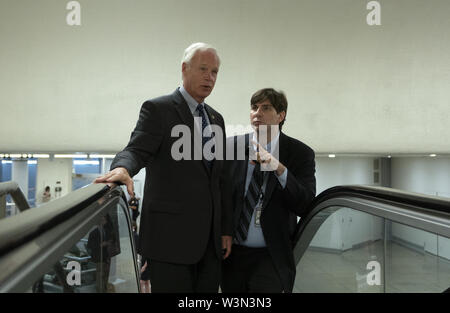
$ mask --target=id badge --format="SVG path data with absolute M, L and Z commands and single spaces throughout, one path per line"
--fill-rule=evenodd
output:
M 261 212 L 262 212 L 261 207 L 259 204 L 255 209 L 255 225 L 256 227 L 260 227 L 261 226 L 260 222 Z

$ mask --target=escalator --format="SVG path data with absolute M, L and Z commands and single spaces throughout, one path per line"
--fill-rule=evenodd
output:
M 139 275 L 128 207 L 121 187 L 111 188 L 104 185 L 90 185 L 40 207 L 24 211 L 17 215 L 0 220 L 0 292 L 71 293 L 139 292 Z
M 450 284 L 450 201 L 440 198 L 404 192 L 388 188 L 357 186 L 347 186 L 328 189 L 316 198 L 311 206 L 312 210 L 302 218 L 297 227 L 294 252 L 297 272 L 293 292 L 322 293 L 363 293 L 448 292 Z
M 408 193 L 386 188 L 359 186 L 344 186 L 329 189 L 318 196 L 312 204 L 308 214 L 300 219 L 293 239 L 297 275 L 293 293 L 339 292 L 350 293 L 362 292 L 377 293 L 425 292 L 445 292 L 450 286 L 450 201 L 440 198 Z M 139 292 L 139 274 L 129 212 L 121 187 L 110 188 L 104 185 L 90 185 L 38 208 L 27 210 L 15 216 L 0 220 L 0 292 L 75 292 Z

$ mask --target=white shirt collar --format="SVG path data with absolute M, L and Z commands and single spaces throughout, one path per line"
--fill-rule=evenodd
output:
M 198 106 L 198 102 L 188 93 L 184 87 L 185 86 L 181 86 L 179 89 L 179 90 L 183 97 L 186 101 L 192 114 L 195 112 Z M 203 106 L 204 108 L 204 103 L 201 103 Z

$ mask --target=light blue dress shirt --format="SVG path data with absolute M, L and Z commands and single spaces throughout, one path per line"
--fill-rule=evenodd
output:
M 198 110 L 197 112 L 197 107 L 199 103 L 187 92 L 183 86 L 182 85 L 179 89 L 179 90 L 183 97 L 186 101 L 188 105 L 190 110 L 194 117 L 200 117 L 199 114 Z M 210 125 L 208 114 L 205 114 L 208 126 L 209 125 Z M 202 106 L 205 107 L 205 103 L 201 103 Z M 200 125 L 196 125 L 200 127 L 201 130 L 201 123 Z M 205 111 L 206 113 L 206 108 Z
M 198 111 L 197 108 L 199 104 L 185 89 L 182 85 L 179 89 L 179 90 L 183 97 L 186 101 L 190 110 L 193 115 L 194 119 L 194 125 L 201 135 L 203 135 L 202 132 L 202 125 L 201 118 L 196 121 L 195 117 L 200 118 L 200 116 Z M 200 104 L 204 107 L 207 126 L 206 126 L 205 130 L 209 131 L 209 134 L 211 134 L 212 130 L 210 127 L 211 124 L 207 113 L 205 108 L 205 104 L 204 102 Z M 213 136 L 211 140 L 212 140 L 215 145 L 215 136 Z
M 266 243 L 264 237 L 261 226 L 255 226 L 256 209 L 254 211 L 250 223 L 247 237 L 245 241 L 238 244 L 245 246 L 256 248 L 262 247 L 266 247 Z M 286 187 L 288 169 L 286 168 L 282 175 L 278 176 L 273 172 L 269 172 L 265 175 L 275 175 L 283 189 Z M 253 173 L 255 166 L 250 163 L 249 160 L 245 185 L 245 194 L 247 193 L 248 189 Z M 275 146 L 279 140 L 279 133 L 276 138 L 265 147 L 266 150 L 270 152 L 271 146 Z M 267 179 L 265 179 L 262 188 L 263 192 L 265 192 L 267 185 Z M 257 142 L 255 133 L 253 133 L 253 141 Z M 252 145 L 254 149 L 256 148 Z

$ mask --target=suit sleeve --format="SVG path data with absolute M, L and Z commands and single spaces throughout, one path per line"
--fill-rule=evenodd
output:
M 293 154 L 289 167 L 287 165 L 288 170 L 286 186 L 283 190 L 283 200 L 286 206 L 294 212 L 298 216 L 303 215 L 311 202 L 313 201 L 316 193 L 315 164 L 315 156 L 314 151 L 310 149 L 305 149 L 307 150 L 301 151 L 303 157 L 299 158 L 299 152 Z
M 152 102 L 148 101 L 142 105 L 138 121 L 129 141 L 125 149 L 117 154 L 111 165 L 111 170 L 118 167 L 125 167 L 131 177 L 135 176 L 151 159 L 158 151 L 163 138 L 163 129 L 161 113 Z

